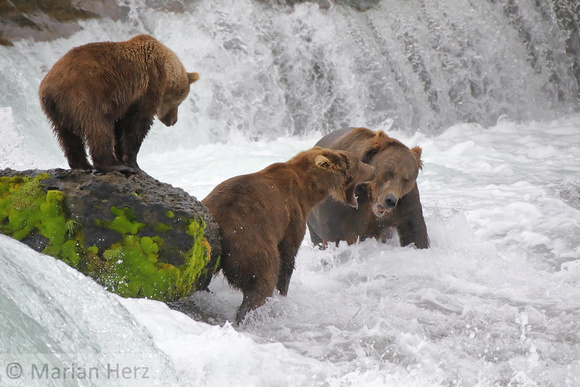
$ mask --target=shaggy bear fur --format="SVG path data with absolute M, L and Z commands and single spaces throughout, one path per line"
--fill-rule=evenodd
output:
M 232 178 L 221 183 L 202 201 L 220 227 L 222 236 L 222 253 L 220 266 L 229 283 L 243 292 L 244 297 L 236 317 L 236 323 L 241 322 L 248 311 L 260 307 L 276 288 L 286 296 L 294 266 L 294 260 L 306 230 L 306 217 L 315 205 L 330 195 L 336 200 L 353 207 L 357 206 L 353 188 L 358 184 L 372 180 L 375 176 L 374 169 L 350 153 L 316 147 L 309 150 L 301 152 L 287 162 L 273 164 L 261 171 Z
M 42 109 L 52 124 L 53 129 L 72 169 L 88 169 L 93 167 L 88 161 L 85 146 L 87 146 L 95 169 L 104 172 L 115 170 L 131 173 L 142 172 L 137 163 L 137 154 L 145 137 L 149 130 L 155 115 L 167 126 L 173 126 L 177 121 L 178 107 L 190 92 L 190 84 L 200 79 L 198 73 L 187 73 L 176 54 L 153 37 L 146 35 L 138 35 L 127 41 L 93 43 L 74 48 L 57 61 L 41 82 L 39 92 Z
M 422 167 L 421 156 L 422 150 L 418 146 L 410 149 L 400 142 L 387 136 L 383 131 L 375 132 L 365 128 L 346 128 L 331 133 L 320 140 L 316 145 L 338 150 L 344 150 L 354 153 L 363 161 L 376 169 L 377 176 L 374 181 L 357 187 L 359 209 L 350 208 L 330 198 L 325 200 L 315 207 L 308 217 L 308 226 L 313 244 L 326 246 L 328 242 L 337 242 L 344 240 L 349 244 L 372 237 L 383 242 L 390 238 L 392 228 L 398 232 L 401 247 L 414 243 L 417 248 L 429 248 L 429 240 L 423 215 L 418 188 L 416 182 L 418 172 Z

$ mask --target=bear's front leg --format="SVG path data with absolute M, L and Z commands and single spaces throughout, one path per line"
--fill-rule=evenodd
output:
M 311 241 L 314 246 L 322 249 L 326 246 L 323 245 L 323 239 L 317 234 L 313 225 L 310 222 L 307 224 L 310 236 Z
M 294 269 L 295 261 L 295 256 L 298 248 L 291 248 L 286 246 L 280 245 L 279 249 L 280 253 L 280 258 L 281 264 L 276 287 L 282 296 L 287 296 L 290 280 Z
M 396 208 L 397 213 L 395 218 L 400 220 L 397 223 L 397 230 L 399 237 L 401 246 L 406 246 L 412 243 L 418 248 L 423 249 L 429 247 L 429 240 L 426 226 L 422 211 L 418 188 L 414 187 L 412 191 L 399 200 L 399 203 Z
M 141 102 L 136 102 L 127 111 L 125 115 L 115 123 L 116 145 L 116 154 L 118 159 L 124 164 L 133 169 L 135 173 L 146 174 L 139 166 L 137 162 L 137 155 L 144 140 L 153 122 L 154 106 L 146 106 Z
M 290 281 L 295 265 L 295 258 L 305 234 L 306 228 L 304 220 L 299 216 L 295 216 L 290 222 L 283 239 L 278 245 L 278 249 L 280 260 L 280 267 L 277 284 L 277 288 L 282 296 L 287 296 Z

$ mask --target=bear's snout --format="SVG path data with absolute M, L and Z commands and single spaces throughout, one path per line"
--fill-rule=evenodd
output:
M 398 201 L 397 197 L 396 197 L 392 194 L 390 194 L 386 196 L 384 202 L 384 206 L 387 210 L 390 209 L 394 208 L 397 205 Z
M 178 119 L 177 114 L 168 114 L 160 118 L 160 121 L 165 125 L 168 127 L 172 126 L 176 124 Z
M 172 126 L 176 124 L 178 120 L 178 118 L 176 117 L 174 118 L 172 118 L 165 121 L 167 122 L 164 122 L 165 125 L 169 127 L 170 126 Z
M 372 210 L 374 214 L 378 217 L 382 217 L 386 212 L 391 210 L 398 204 L 398 199 L 395 195 L 391 194 L 387 194 L 382 202 L 379 200 L 373 205 Z

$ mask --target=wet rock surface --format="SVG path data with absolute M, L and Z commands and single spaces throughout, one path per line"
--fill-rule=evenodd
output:
M 72 224 L 76 238 L 71 235 L 67 239 L 76 240 L 77 252 L 81 257 L 77 269 L 94 278 L 101 266 L 91 264 L 96 259 L 113 261 L 120 254 L 135 254 L 135 245 L 143 260 L 151 260 L 158 271 L 171 266 L 178 267 L 188 265 L 187 258 L 202 254 L 204 249 L 211 252 L 211 259 L 207 256 L 207 262 L 199 268 L 193 291 L 207 288 L 214 272 L 221 249 L 219 230 L 205 206 L 182 189 L 158 181 L 148 175 L 132 175 L 128 177 L 117 172 L 104 174 L 87 171 L 55 169 L 44 171 L 39 170 L 17 171 L 5 169 L 0 171 L 0 178 L 12 178 L 20 176 L 27 178 L 40 178 L 40 188 L 51 196 L 58 191 L 63 193 L 62 208 L 67 225 Z M 39 252 L 55 251 L 62 256 L 60 246 L 51 246 L 50 234 L 42 232 L 44 224 L 49 224 L 51 220 L 37 220 L 39 226 L 19 240 Z M 84 263 L 80 252 L 95 251 L 98 255 Z M 15 217 L 11 215 L 0 219 L 0 224 L 6 232 L 7 223 Z M 128 296 L 142 296 L 138 291 Z M 198 232 L 198 224 L 206 227 Z M 7 197 L 7 190 L 0 196 Z M 15 201 L 10 207 L 18 207 Z

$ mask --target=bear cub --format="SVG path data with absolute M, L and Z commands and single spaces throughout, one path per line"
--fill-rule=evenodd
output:
M 248 311 L 263 305 L 267 297 L 271 296 L 276 287 L 283 296 L 287 295 L 290 280 L 294 267 L 295 257 L 305 234 L 307 215 L 316 204 L 331 195 L 337 200 L 355 208 L 358 204 L 354 193 L 356 185 L 372 180 L 375 176 L 374 169 L 349 152 L 336 151 L 316 147 L 299 153 L 287 162 L 273 164 L 258 172 L 234 177 L 219 184 L 202 202 L 207 207 L 220 228 L 222 239 L 222 253 L 220 266 L 229 284 L 243 292 L 243 301 L 237 312 L 236 323 L 240 323 Z
M 414 243 L 416 248 L 429 248 L 429 241 L 416 180 L 422 165 L 421 157 L 422 151 L 420 147 L 409 148 L 397 140 L 390 137 L 381 131 L 376 132 L 366 128 L 345 128 L 331 133 L 322 138 L 316 145 L 336 150 L 345 150 L 353 153 L 363 161 L 376 169 L 377 176 L 374 181 L 356 187 L 360 207 L 356 210 L 329 198 L 317 205 L 308 216 L 308 226 L 313 244 L 325 247 L 329 241 L 337 243 L 343 240 L 350 244 L 369 238 L 374 238 L 384 243 L 391 235 L 391 230 L 397 230 L 401 247 Z
M 167 127 L 177 123 L 178 107 L 190 92 L 190 84 L 199 79 L 199 74 L 187 72 L 176 54 L 156 39 L 148 35 L 138 35 L 127 41 L 90 43 L 72 49 L 56 62 L 41 82 L 39 92 L 41 107 L 51 123 L 55 134 L 71 169 L 95 169 L 102 172 L 117 171 L 128 173 L 142 172 L 137 163 L 137 154 L 145 137 L 151 127 L 155 114 Z M 89 151 L 93 164 L 88 163 L 85 145 Z

